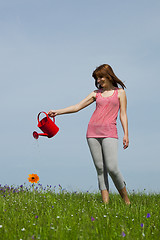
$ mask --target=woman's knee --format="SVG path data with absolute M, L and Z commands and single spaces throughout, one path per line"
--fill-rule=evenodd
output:
M 115 176 L 115 178 L 118 174 L 119 176 L 120 171 L 116 168 L 111 167 L 111 168 L 108 169 L 108 172 L 110 176 Z
M 96 168 L 98 175 L 102 175 L 104 172 L 104 170 L 103 165 L 99 164 L 100 165 L 96 165 Z

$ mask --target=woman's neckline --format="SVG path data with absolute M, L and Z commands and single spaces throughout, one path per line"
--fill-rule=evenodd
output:
M 100 89 L 100 94 L 102 98 L 108 98 L 112 97 L 115 93 L 115 90 L 118 88 L 116 88 L 112 90 L 113 92 L 110 96 L 106 96 L 106 97 L 102 95 L 102 93 L 103 89 Z M 111 90 L 110 89 L 110 91 L 111 91 Z

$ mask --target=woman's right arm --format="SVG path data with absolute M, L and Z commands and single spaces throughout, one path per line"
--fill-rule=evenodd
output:
M 87 96 L 87 97 L 77 104 L 69 107 L 63 108 L 65 109 L 54 110 L 50 110 L 48 113 L 49 116 L 52 117 L 56 116 L 57 115 L 66 114 L 73 113 L 77 112 L 86 107 L 95 101 L 96 97 L 96 91 L 94 91 Z

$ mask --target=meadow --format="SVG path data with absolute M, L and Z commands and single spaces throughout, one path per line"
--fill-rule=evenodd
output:
M 112 193 L 110 195 L 110 203 L 106 206 L 101 200 L 101 196 L 99 192 L 92 193 L 88 192 L 68 192 L 60 186 L 55 187 L 48 186 L 44 187 L 39 183 L 37 184 L 32 184 L 28 188 L 25 184 L 20 186 L 0 186 L 0 240 L 30 240 L 35 239 L 48 240 L 52 239 L 63 240 L 76 240 L 83 239 L 81 240 L 96 239 L 101 240 L 120 239 L 137 240 L 144 239 L 155 240 L 160 240 L 160 194 L 148 194 L 144 192 L 135 194 L 133 190 L 129 195 L 131 202 L 130 206 L 125 205 L 118 194 Z

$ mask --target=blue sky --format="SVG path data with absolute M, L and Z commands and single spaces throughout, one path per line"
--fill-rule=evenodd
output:
M 0 184 L 19 185 L 27 182 L 28 174 L 37 172 L 43 185 L 51 184 L 53 186 L 60 184 L 68 190 L 97 191 L 97 177 L 87 144 L 85 136 L 88 122 L 95 108 L 95 103 L 75 114 L 56 116 L 56 122 L 60 129 L 59 133 L 51 139 L 41 137 L 37 142 L 32 136 L 33 130 L 40 131 L 37 126 L 37 114 L 41 111 L 62 108 L 78 103 L 95 89 L 94 82 L 91 76 L 94 69 L 104 63 L 110 64 L 119 78 L 124 81 L 127 87 L 129 129 L 130 147 L 124 151 L 122 147 L 123 132 L 118 118 L 119 144 L 119 167 L 126 180 L 128 189 L 137 191 L 142 190 L 159 192 L 160 188 L 158 184 L 160 179 L 159 174 L 160 165 L 159 158 L 159 120 L 160 116 L 159 107 L 160 102 L 159 95 L 160 38 L 159 24 L 160 20 L 160 4 L 159 0 L 111 1 L 84 0 L 80 1 L 31 0 L 0 0 L 0 63 L 1 69 L 0 73 L 1 89 L 0 99 L 1 103 L 1 136 L 0 140 L 1 152 Z M 111 180 L 110 180 L 111 191 L 116 191 Z

